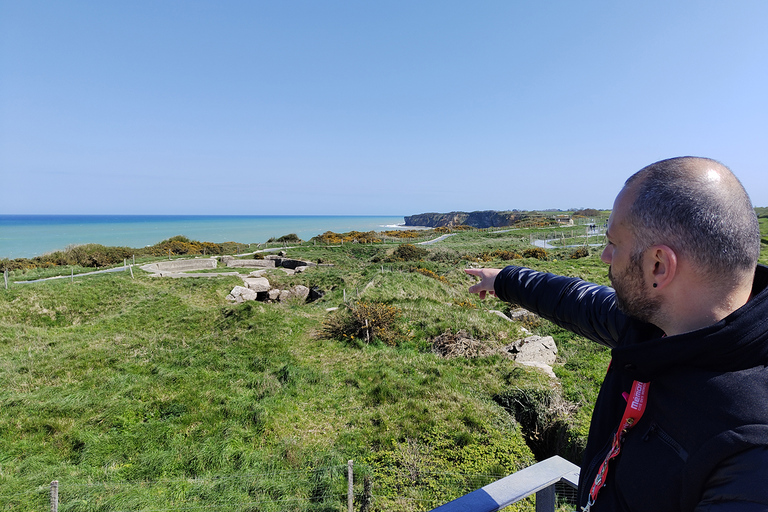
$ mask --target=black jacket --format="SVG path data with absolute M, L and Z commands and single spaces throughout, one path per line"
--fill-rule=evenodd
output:
M 647 407 L 641 419 L 628 433 L 619 456 L 611 462 L 606 483 L 599 494 L 592 511 L 745 511 L 768 511 L 768 317 L 768 267 L 757 266 L 752 300 L 717 324 L 693 332 L 662 338 L 663 333 L 655 326 L 635 320 L 618 310 L 612 288 L 520 267 L 506 267 L 495 280 L 495 293 L 501 300 L 516 303 L 565 328 L 611 348 L 613 358 L 596 402 L 582 465 L 578 507 L 585 506 L 588 492 L 627 405 L 622 393 L 628 393 L 634 380 L 650 383 Z

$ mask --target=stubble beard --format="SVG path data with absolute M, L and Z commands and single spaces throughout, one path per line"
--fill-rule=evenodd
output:
M 608 276 L 616 293 L 617 304 L 619 309 L 626 314 L 647 323 L 652 323 L 661 307 L 661 301 L 657 298 L 650 298 L 642 272 L 642 268 L 639 260 L 632 258 L 630 264 L 624 272 L 617 276 L 613 274 L 612 267 L 609 266 Z

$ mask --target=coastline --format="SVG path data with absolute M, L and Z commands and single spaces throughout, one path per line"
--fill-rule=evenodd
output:
M 413 229 L 404 225 L 403 216 L 341 215 L 271 215 L 253 216 L 201 215 L 11 215 L 0 215 L 0 259 L 31 258 L 64 249 L 69 246 L 93 243 L 104 245 L 137 248 L 153 245 L 171 237 L 182 235 L 194 240 L 220 243 L 232 241 L 242 243 L 262 243 L 270 239 L 293 233 L 306 240 L 328 231 L 343 233 L 351 231 L 383 231 L 391 229 Z

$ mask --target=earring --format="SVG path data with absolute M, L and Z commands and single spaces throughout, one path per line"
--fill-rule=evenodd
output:
M 657 287 L 657 283 L 653 283 L 653 288 L 656 288 Z

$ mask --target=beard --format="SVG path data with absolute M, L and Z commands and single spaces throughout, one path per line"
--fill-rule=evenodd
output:
M 647 323 L 651 323 L 661 307 L 661 300 L 649 296 L 640 261 L 632 257 L 630 262 L 625 271 L 617 275 L 612 272 L 612 267 L 609 267 L 608 276 L 616 293 L 617 304 L 619 309 L 626 314 Z

